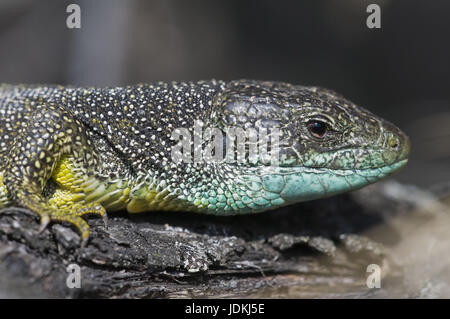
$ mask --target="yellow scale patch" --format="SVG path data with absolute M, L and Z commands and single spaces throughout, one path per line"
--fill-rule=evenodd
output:
M 174 198 L 174 196 L 169 194 L 169 190 L 165 189 L 158 191 L 158 187 L 147 188 L 149 187 L 144 186 L 133 192 L 132 200 L 128 203 L 127 208 L 128 212 L 132 213 L 136 213 L 148 211 L 163 211 L 190 210 L 186 206 L 186 202 L 183 202 Z
M 49 204 L 56 207 L 61 208 L 68 208 L 73 206 L 77 204 L 83 203 L 85 195 L 82 188 L 80 186 L 82 182 L 81 178 L 76 176 L 75 173 L 72 161 L 67 157 L 63 157 L 59 162 L 53 172 L 52 177 L 53 179 L 60 188 L 58 188 L 49 200 Z
M 52 206 L 61 209 L 79 207 L 88 204 L 101 204 L 107 211 L 114 211 L 126 209 L 131 213 L 136 213 L 148 211 L 177 210 L 189 211 L 198 209 L 195 205 L 189 204 L 185 201 L 176 199 L 166 188 L 152 185 L 143 185 L 140 187 L 132 187 L 128 181 L 108 182 L 102 182 L 93 178 L 86 178 L 82 172 L 74 166 L 73 159 L 67 156 L 61 159 L 56 166 L 52 174 L 52 178 L 58 186 L 53 195 L 48 199 L 48 203 Z M 0 208 L 10 205 L 7 195 L 6 187 L 3 183 L 3 174 L 0 172 Z
M 84 176 L 80 170 L 75 167 L 73 159 L 69 157 L 63 157 L 55 168 L 52 175 L 53 179 L 59 187 L 49 200 L 49 204 L 61 208 L 71 207 L 79 205 L 95 203 L 100 204 L 108 211 L 112 211 L 126 209 L 131 213 L 160 210 L 188 210 L 196 208 L 187 205 L 185 201 L 176 200 L 167 189 L 152 185 L 149 186 L 144 184 L 139 187 L 133 187 L 130 181 L 124 181 L 104 182 Z
M 152 185 L 143 185 L 140 187 L 132 187 L 130 181 L 104 182 L 91 178 L 85 176 L 80 170 L 75 167 L 73 159 L 69 156 L 65 156 L 59 161 L 54 170 L 51 177 L 58 186 L 53 195 L 48 199 L 48 203 L 52 206 L 61 209 L 78 207 L 93 203 L 100 204 L 108 211 L 114 211 L 126 209 L 131 213 L 135 213 L 148 211 L 175 210 L 181 210 L 185 211 L 198 209 L 195 205 L 189 204 L 185 201 L 176 199 L 166 188 Z M 11 204 L 8 199 L 6 187 L 3 183 L 3 174 L 0 172 L 0 209 Z
M 82 171 L 75 167 L 73 159 L 66 156 L 59 161 L 52 174 L 52 178 L 59 187 L 49 200 L 49 203 L 59 208 L 72 207 L 78 205 L 98 203 L 106 209 L 110 211 L 124 209 L 128 201 L 130 189 L 126 183 L 114 183 L 104 182 L 85 176 Z

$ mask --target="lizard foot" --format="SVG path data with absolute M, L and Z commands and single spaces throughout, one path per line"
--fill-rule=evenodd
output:
M 57 208 L 46 210 L 36 212 L 40 215 L 41 221 L 39 232 L 41 232 L 46 229 L 47 225 L 52 221 L 69 223 L 75 226 L 79 232 L 81 236 L 81 246 L 84 247 L 86 246 L 90 233 L 90 228 L 86 221 L 81 217 L 85 215 L 90 214 L 98 215 L 102 217 L 106 228 L 107 226 L 107 218 L 106 211 L 101 205 L 97 204 L 90 204 L 86 205 L 74 205 L 73 207 L 61 208 L 57 209 Z
M 104 207 L 99 204 L 89 204 L 85 206 L 80 206 L 80 207 L 76 209 L 76 213 L 78 216 L 82 216 L 90 214 L 97 215 L 99 215 L 103 220 L 105 228 L 108 228 L 108 220 L 106 211 Z

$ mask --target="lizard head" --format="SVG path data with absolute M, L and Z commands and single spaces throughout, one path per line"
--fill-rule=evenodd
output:
M 216 97 L 212 117 L 217 119 L 217 125 L 226 133 L 232 128 L 242 128 L 245 132 L 266 130 L 269 138 L 277 136 L 278 142 L 269 141 L 269 153 L 276 154 L 277 161 L 274 166 L 273 157 L 260 155 L 255 162 L 248 164 L 230 163 L 226 170 L 242 176 L 242 181 L 260 200 L 255 210 L 262 210 L 267 207 L 272 208 L 278 203 L 283 204 L 320 198 L 359 188 L 379 180 L 395 172 L 406 164 L 410 146 L 408 137 L 394 125 L 347 100 L 333 91 L 315 87 L 298 86 L 285 83 L 241 80 L 230 82 L 225 90 Z M 247 143 L 261 144 L 261 139 L 253 142 L 247 139 Z

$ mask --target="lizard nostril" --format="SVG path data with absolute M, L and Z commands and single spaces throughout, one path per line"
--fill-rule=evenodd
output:
M 399 146 L 399 142 L 397 138 L 395 137 L 390 137 L 389 140 L 389 146 L 394 149 L 395 149 Z

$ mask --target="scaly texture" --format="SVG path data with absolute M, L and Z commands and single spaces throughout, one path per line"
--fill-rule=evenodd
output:
M 111 88 L 84 88 L 53 86 L 21 86 L 3 85 L 0 89 L 0 207 L 16 205 L 30 209 L 40 215 L 42 228 L 51 220 L 71 222 L 79 229 L 85 242 L 89 235 L 89 227 L 81 217 L 84 213 L 105 216 L 105 211 L 126 209 L 130 212 L 157 210 L 179 210 L 224 215 L 259 212 L 297 202 L 315 199 L 358 188 L 381 179 L 402 167 L 406 163 L 409 150 L 409 142 L 405 134 L 393 125 L 331 91 L 315 87 L 296 86 L 285 83 L 244 80 L 227 82 L 213 81 L 160 83 Z M 279 130 L 278 162 L 276 166 L 264 156 L 252 161 L 191 161 L 180 163 L 174 161 L 172 155 L 173 148 L 179 141 L 173 138 L 175 128 L 185 128 L 198 139 L 198 133 L 193 126 L 200 119 L 204 126 L 219 129 L 223 133 L 223 147 L 231 150 L 231 127 L 260 132 L 266 128 Z M 261 144 L 248 136 L 246 149 Z M 200 144 L 200 151 L 206 153 L 206 144 Z M 236 150 L 231 153 L 234 159 L 238 158 Z M 275 144 L 268 150 L 275 152 Z

